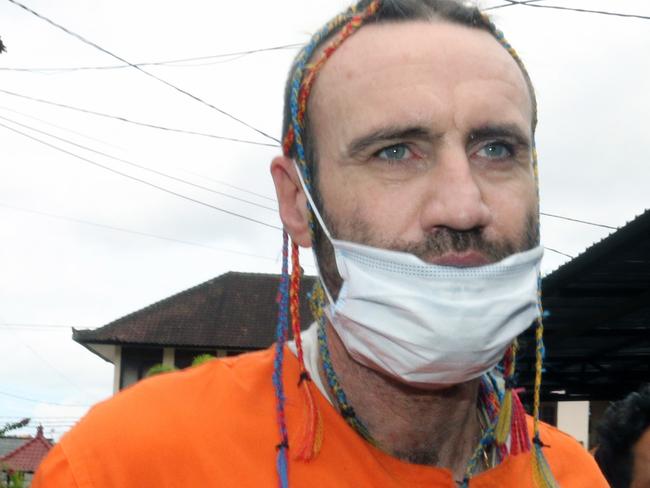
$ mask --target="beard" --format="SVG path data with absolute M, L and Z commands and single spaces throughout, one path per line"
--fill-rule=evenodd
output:
M 342 226 L 328 215 L 319 197 L 318 205 L 322 218 L 334 238 L 379 248 L 410 253 L 427 262 L 431 261 L 448 253 L 461 253 L 471 251 L 480 252 L 491 263 L 497 262 L 513 254 L 531 249 L 539 244 L 539 219 L 537 210 L 532 209 L 528 212 L 523 228 L 516 239 L 511 241 L 505 239 L 501 241 L 488 240 L 484 234 L 484 229 L 480 228 L 459 231 L 446 227 L 442 227 L 426 235 L 424 239 L 416 242 L 399 239 L 385 240 L 373 234 L 367 222 L 355 217 L 345 225 L 346 231 L 342 231 Z M 333 247 L 316 219 L 314 219 L 314 250 L 321 278 L 335 301 L 342 285 L 342 279 L 337 270 Z

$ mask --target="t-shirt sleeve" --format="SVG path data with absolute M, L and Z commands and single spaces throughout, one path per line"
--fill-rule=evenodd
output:
M 70 464 L 66 455 L 60 444 L 58 444 L 53 447 L 45 458 L 41 463 L 31 483 L 31 488 L 79 488 L 72 471 Z

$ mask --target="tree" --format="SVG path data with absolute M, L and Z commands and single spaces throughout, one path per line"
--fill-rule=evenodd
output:
M 0 40 L 0 53 L 5 52 L 6 52 L 6 47 L 3 43 L 1 37 Z
M 198 366 L 206 362 L 215 358 L 215 356 L 208 354 L 200 354 L 193 359 L 191 366 L 193 367 Z
M 30 418 L 24 418 L 17 422 L 13 422 L 6 423 L 4 427 L 0 428 L 0 437 L 5 437 L 8 432 L 22 428 L 28 425 L 30 421 Z

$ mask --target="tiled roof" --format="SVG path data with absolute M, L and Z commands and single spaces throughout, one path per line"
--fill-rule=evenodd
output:
M 0 437 L 0 458 L 16 449 L 31 439 L 31 437 L 13 437 Z
M 36 437 L 30 439 L 26 441 L 23 438 L 23 443 L 12 451 L 1 457 L 0 458 L 0 464 L 4 470 L 8 469 L 16 471 L 29 472 L 34 473 L 41 461 L 53 446 L 51 442 L 44 437 L 42 427 L 38 426 Z
M 274 342 L 277 317 L 277 303 L 279 275 L 229 272 L 130 314 L 95 330 L 73 330 L 73 339 L 82 344 L 117 344 L 227 348 L 246 350 L 265 348 Z M 311 288 L 316 278 L 305 275 L 302 279 L 301 292 L 301 321 L 303 329 L 311 323 L 312 318 L 305 295 Z

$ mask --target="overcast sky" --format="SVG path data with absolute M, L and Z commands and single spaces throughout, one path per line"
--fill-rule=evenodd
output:
M 112 394 L 112 366 L 71 340 L 71 328 L 96 328 L 160 299 L 231 270 L 278 273 L 281 231 L 158 190 L 59 151 L 5 128 L 12 128 L 94 162 L 202 202 L 274 226 L 280 226 L 268 166 L 278 148 L 148 128 L 33 101 L 0 91 L 0 423 L 28 416 L 43 423 L 47 434 L 58 437 L 93 403 Z M 619 227 L 649 207 L 650 87 L 650 20 L 517 6 L 492 11 L 493 17 L 526 63 L 537 90 L 540 116 L 538 135 L 542 212 Z M 251 0 L 247 2 L 85 0 L 23 0 L 29 7 L 131 62 L 153 62 L 202 57 L 304 43 L 321 23 L 347 5 L 345 0 Z M 120 65 L 118 61 L 59 30 L 8 1 L 0 0 L 0 35 L 8 50 L 0 56 L 0 90 L 109 114 L 151 124 L 274 145 L 274 141 L 132 68 L 70 71 L 39 69 Z M 225 56 L 143 68 L 274 137 L 280 138 L 283 82 L 296 47 L 242 55 Z M 547 247 L 575 257 L 612 230 L 542 216 L 542 240 Z M 649 0 L 546 0 L 538 3 L 650 16 Z M 570 258 L 548 250 L 542 268 L 547 274 Z M 110 158 L 106 154 L 210 189 L 197 188 Z M 506 2 L 490 0 L 481 4 L 492 7 Z M 45 132 L 96 152 L 54 139 Z M 303 260 L 309 273 L 310 254 L 304 252 Z M 34 71 L 5 70 L 1 68 L 38 68 Z

